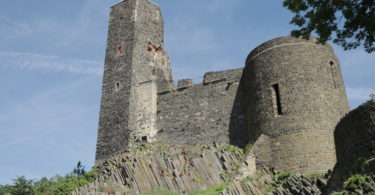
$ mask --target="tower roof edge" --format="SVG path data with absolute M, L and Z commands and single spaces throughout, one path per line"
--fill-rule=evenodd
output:
M 123 0 L 111 6 L 111 8 L 112 8 L 126 1 L 129 1 L 127 0 Z M 160 9 L 160 5 L 150 0 L 146 0 L 149 2 L 159 7 Z

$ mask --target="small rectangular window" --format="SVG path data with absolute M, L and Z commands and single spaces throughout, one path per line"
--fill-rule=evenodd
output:
M 273 100 L 275 111 L 276 114 L 277 112 L 277 115 L 283 115 L 282 108 L 281 100 L 280 95 L 279 85 L 278 84 L 274 84 L 272 85 L 273 93 Z
M 118 92 L 120 89 L 120 84 L 121 83 L 117 82 L 115 87 L 115 91 Z
M 335 90 L 337 88 L 335 78 L 335 66 L 333 65 L 335 65 L 333 61 L 330 61 L 331 71 L 333 82 Z

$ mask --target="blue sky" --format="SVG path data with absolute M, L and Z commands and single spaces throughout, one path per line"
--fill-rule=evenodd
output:
M 0 184 L 11 183 L 14 177 L 24 175 L 28 178 L 39 178 L 43 176 L 63 175 L 71 170 L 80 159 L 89 170 L 93 166 L 97 131 L 103 65 L 106 43 L 109 8 L 120 0 L 35 0 L 31 1 L 19 0 L 0 1 L 0 157 Z M 276 37 L 287 35 L 294 27 L 288 24 L 292 16 L 290 12 L 281 6 L 282 1 L 245 0 L 154 0 L 161 6 L 165 23 L 165 47 L 170 56 L 175 81 L 182 78 L 193 78 L 195 82 L 201 82 L 204 72 L 242 67 L 249 52 L 263 42 Z M 340 60 L 349 99 L 352 108 L 369 99 L 368 95 L 375 92 L 375 55 L 366 53 L 360 49 L 345 52 L 339 47 L 333 46 Z

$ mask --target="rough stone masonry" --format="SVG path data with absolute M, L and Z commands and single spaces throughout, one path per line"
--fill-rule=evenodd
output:
M 103 83 L 96 157 L 97 164 L 124 151 L 130 147 L 147 142 L 162 141 L 175 144 L 200 145 L 209 145 L 213 143 L 227 143 L 242 147 L 249 144 L 254 145 L 257 164 L 262 164 L 282 170 L 289 170 L 301 173 L 323 172 L 334 167 L 336 160 L 333 133 L 337 123 L 349 110 L 339 62 L 330 45 L 317 45 L 315 39 L 306 40 L 287 37 L 281 37 L 265 42 L 251 52 L 244 68 L 206 73 L 201 84 L 193 84 L 190 79 L 181 80 L 176 88 L 173 84 L 168 55 L 163 49 L 163 21 L 159 7 L 148 0 L 124 0 L 111 8 Z

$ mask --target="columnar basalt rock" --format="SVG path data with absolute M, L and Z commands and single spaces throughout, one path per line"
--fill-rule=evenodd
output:
M 349 111 L 346 94 L 338 60 L 330 46 L 317 44 L 314 37 L 310 41 L 288 37 L 280 37 L 263 43 L 251 52 L 247 59 L 242 81 L 248 91 L 247 110 L 248 129 L 251 133 L 252 143 L 262 134 L 270 137 L 271 156 L 269 166 L 274 167 L 279 170 L 290 170 L 294 172 L 304 173 L 323 172 L 333 167 L 336 161 L 333 134 L 334 128 L 342 116 Z
M 173 88 L 171 72 L 168 55 L 163 50 L 163 22 L 160 10 L 158 6 L 146 0 L 127 0 L 119 3 L 111 8 L 108 37 L 104 72 L 98 136 L 96 155 L 97 162 L 108 158 L 125 150 L 128 146 L 143 142 L 152 141 L 156 133 L 156 104 L 158 91 L 165 91 Z

